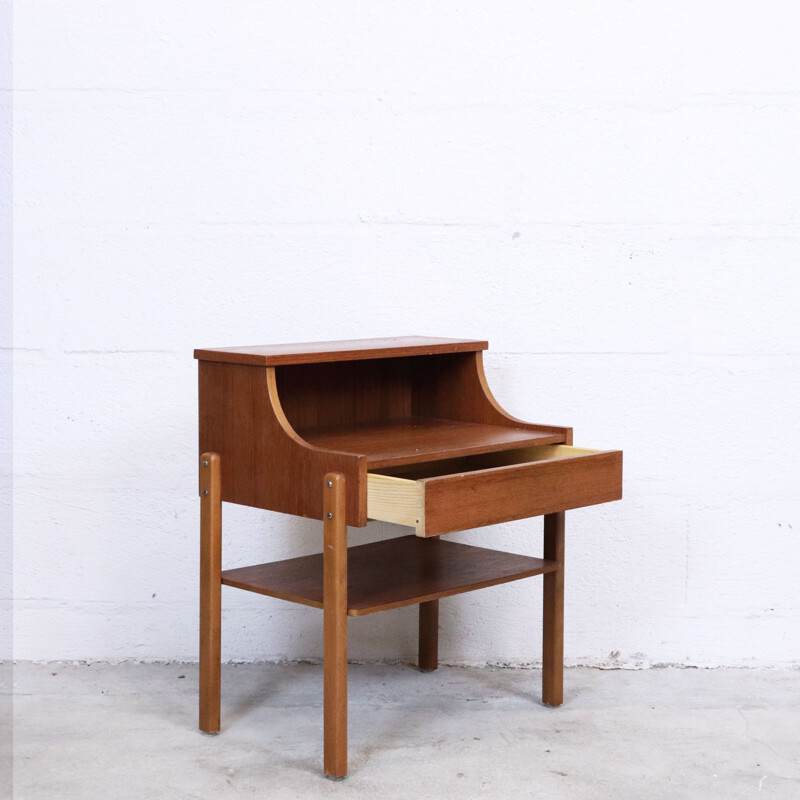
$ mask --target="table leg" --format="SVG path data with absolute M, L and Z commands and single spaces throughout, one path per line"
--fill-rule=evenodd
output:
M 439 600 L 435 600 L 419 603 L 419 636 L 418 659 L 419 668 L 424 671 L 435 671 L 438 666 L 438 638 Z
M 200 627 L 199 660 L 199 729 L 207 733 L 217 733 L 220 728 L 221 608 L 221 484 L 219 455 L 215 453 L 203 453 L 200 462 L 201 528 L 200 545 Z
M 324 771 L 327 778 L 343 779 L 347 772 L 347 530 L 345 512 L 345 479 L 342 473 L 330 473 L 325 476 L 323 491 L 324 552 L 323 559 L 324 669 Z
M 543 596 L 543 646 L 542 697 L 544 705 L 557 706 L 563 703 L 563 641 L 564 619 L 564 561 L 565 539 L 565 511 L 544 515 L 544 559 L 557 562 L 558 570 L 544 575 Z

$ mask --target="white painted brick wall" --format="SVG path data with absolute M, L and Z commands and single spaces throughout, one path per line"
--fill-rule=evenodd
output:
M 796 40 L 800 14 L 794 2 L 556 3 L 223 2 L 18 0 L 15 6 L 15 535 L 16 657 L 40 659 L 193 659 L 196 651 L 196 347 L 413 334 L 489 338 L 487 368 L 493 389 L 508 411 L 530 420 L 574 425 L 577 445 L 625 449 L 625 501 L 569 513 L 566 652 L 568 663 L 780 665 L 800 663 L 800 520 L 798 394 L 800 390 L 800 52 Z M 441 652 L 444 661 L 528 663 L 539 659 L 540 584 L 531 580 L 443 601 Z M 312 609 L 225 590 L 224 656 L 233 659 L 305 658 L 321 655 L 321 615 Z M 230 506 L 225 508 L 225 562 L 235 565 L 319 551 L 317 523 Z M 350 622 L 352 658 L 410 658 L 416 649 L 413 608 Z M 532 554 L 540 551 L 540 522 L 523 521 L 454 537 Z M 353 543 L 402 532 L 389 524 L 351 530 Z

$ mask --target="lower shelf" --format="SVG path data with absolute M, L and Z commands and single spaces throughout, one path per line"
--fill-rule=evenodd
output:
M 555 562 L 452 542 L 438 538 L 424 539 L 414 535 L 348 548 L 348 616 L 358 616 L 414 604 L 555 571 L 558 567 Z M 322 553 L 288 560 L 222 571 L 222 584 L 318 608 L 323 607 L 323 560 Z

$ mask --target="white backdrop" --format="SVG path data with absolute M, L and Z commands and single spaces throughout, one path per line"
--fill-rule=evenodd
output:
M 409 334 L 488 338 L 487 372 L 498 399 L 512 414 L 537 422 L 574 425 L 576 445 L 625 450 L 625 501 L 568 513 L 566 661 L 587 664 L 797 665 L 800 661 L 800 520 L 798 398 L 800 390 L 800 52 L 795 41 L 800 15 L 794 2 L 548 3 L 275 2 L 26 0 L 15 3 L 15 657 L 38 659 L 194 659 L 197 630 L 196 368 L 192 348 Z M 535 579 L 442 601 L 441 654 L 444 662 L 534 663 L 540 656 L 540 583 Z M 320 657 L 321 613 L 275 600 L 224 590 L 224 657 L 236 660 Z M 229 567 L 320 550 L 319 524 L 226 505 L 223 558 Z M 411 659 L 415 650 L 415 608 L 350 622 L 353 659 Z M 458 539 L 536 555 L 542 545 L 540 520 L 457 534 Z M 404 529 L 377 523 L 350 532 L 353 543 L 400 534 Z

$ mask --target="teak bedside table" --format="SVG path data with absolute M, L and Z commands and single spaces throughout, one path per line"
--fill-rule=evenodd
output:
M 201 521 L 199 729 L 212 734 L 220 728 L 220 666 L 221 588 L 222 584 L 324 609 L 324 773 L 338 779 L 347 773 L 347 617 L 419 604 L 419 667 L 434 671 L 438 662 L 438 598 L 541 574 L 544 578 L 542 698 L 551 707 L 563 702 L 564 510 L 621 499 L 622 452 L 573 448 L 571 428 L 524 423 L 503 412 L 487 386 L 482 364 L 485 341 L 406 337 L 398 338 L 198 350 Z M 222 571 L 221 564 L 221 501 L 323 520 L 322 554 Z M 442 534 L 544 514 L 543 560 L 436 539 Z M 347 525 L 364 527 L 371 518 L 413 527 L 416 534 L 347 549 Z

